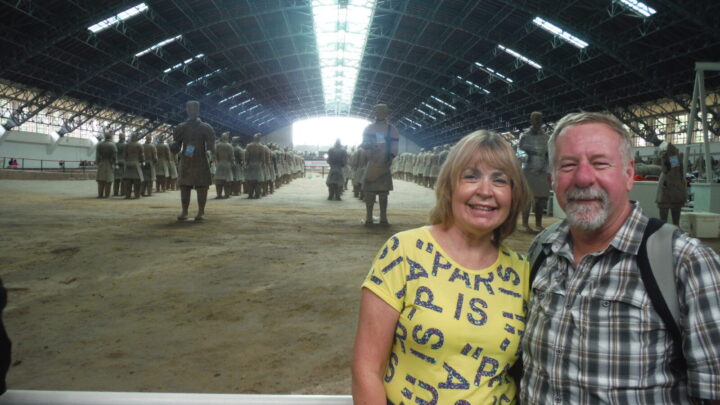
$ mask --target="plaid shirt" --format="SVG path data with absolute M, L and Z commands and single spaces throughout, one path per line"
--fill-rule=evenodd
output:
M 568 223 L 564 220 L 554 232 L 544 232 L 536 238 L 529 251 L 531 262 L 543 248 L 548 256 L 534 280 L 528 318 L 522 345 L 525 373 L 522 383 L 521 401 L 523 405 L 536 404 L 689 404 L 700 403 L 692 398 L 720 399 L 720 256 L 696 240 L 676 230 L 673 239 L 673 252 L 683 338 L 683 349 L 688 367 L 686 375 L 676 375 L 670 369 L 669 364 L 674 355 L 672 341 L 661 318 L 654 310 L 641 278 L 636 258 L 648 219 L 636 204 L 626 221 L 607 248 L 585 256 L 576 267 L 574 263 Z

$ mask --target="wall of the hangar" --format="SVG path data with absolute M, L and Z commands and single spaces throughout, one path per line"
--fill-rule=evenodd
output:
M 274 143 L 279 145 L 282 147 L 286 147 L 293 148 L 292 135 L 292 125 L 290 125 L 264 135 L 263 136 L 263 143 Z
M 45 168 L 58 168 L 58 161 L 65 160 L 67 168 L 78 167 L 80 161 L 95 161 L 95 146 L 89 139 L 67 136 L 59 139 L 55 149 L 50 151 L 54 142 L 53 138 L 47 134 L 19 131 L 9 131 L 4 134 L 0 143 L 0 163 L 4 157 L 6 162 L 11 158 L 18 159 L 19 168 L 23 167 L 27 169 L 34 169 Z
M 399 146 L 398 144 L 398 150 L 399 154 L 406 153 L 418 153 L 422 148 L 406 137 L 400 134 Z

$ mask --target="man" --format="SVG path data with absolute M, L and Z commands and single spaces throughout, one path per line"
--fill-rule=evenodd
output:
M 548 164 L 547 147 L 548 137 L 542 128 L 543 117 L 542 113 L 537 111 L 531 113 L 530 117 L 531 121 L 531 127 L 520 137 L 519 141 L 518 148 L 526 153 L 527 158 L 523 166 L 523 171 L 533 194 L 534 198 L 533 210 L 535 214 L 535 225 L 538 232 L 544 229 L 542 225 L 542 216 L 548 200 L 551 186 L 548 176 Z M 529 203 L 523 214 L 523 227 L 526 232 L 535 232 L 529 226 L 530 206 Z
M 362 183 L 362 188 L 366 209 L 365 226 L 373 225 L 373 209 L 376 195 L 379 199 L 380 211 L 380 225 L 389 225 L 387 214 L 388 194 L 393 188 L 392 177 L 390 169 L 392 161 L 398 152 L 399 134 L 396 128 L 388 122 L 388 107 L 384 104 L 375 105 L 376 121 L 365 128 L 363 135 L 363 148 L 367 150 L 367 162 Z
M 347 163 L 347 153 L 341 144 L 340 139 L 337 139 L 333 147 L 328 150 L 328 156 L 326 160 L 330 167 L 326 181 L 329 192 L 328 200 L 340 201 L 341 200 L 340 196 L 343 190 L 343 186 L 345 182 L 343 170 Z
M 134 198 L 139 200 L 141 193 L 142 195 L 141 185 L 143 181 L 142 164 L 145 159 L 143 147 L 138 141 L 139 137 L 137 133 L 133 133 L 130 141 L 123 150 L 123 159 L 125 162 L 124 180 L 125 186 L 125 199 L 130 199 L 134 188 Z
M 96 179 L 98 186 L 98 198 L 109 198 L 111 187 L 114 181 L 114 168 L 117 158 L 117 149 L 114 142 L 112 142 L 112 132 L 105 132 L 104 137 L 104 141 L 97 144 L 96 149 L 96 154 L 95 163 L 97 168 Z
M 718 313 L 720 306 L 720 257 L 695 239 L 675 230 L 672 245 L 673 265 L 678 298 L 683 349 L 686 367 L 676 368 L 678 356 L 665 323 L 655 310 L 641 277 L 637 257 L 648 218 L 636 203 L 628 200 L 634 174 L 630 134 L 616 118 L 601 114 L 582 112 L 568 115 L 558 122 L 548 144 L 554 193 L 568 218 L 538 235 L 528 251 L 531 264 L 542 250 L 547 257 L 541 263 L 533 283 L 522 347 L 525 373 L 522 382 L 521 404 L 697 404 L 697 398 L 720 400 L 720 355 Z
M 181 202 L 182 210 L 177 219 L 181 221 L 188 219 L 188 212 L 192 189 L 195 188 L 197 195 L 198 211 L 194 221 L 202 221 L 204 217 L 204 211 L 207 200 L 208 187 L 212 182 L 209 162 L 207 156 L 208 152 L 213 153 L 215 148 L 215 133 L 212 127 L 199 119 L 199 102 L 193 100 L 186 103 L 187 120 L 175 127 L 173 136 L 174 140 L 171 150 L 174 154 L 180 152 L 180 160 L 178 182 L 181 193 Z
M 113 195 L 116 196 L 121 195 L 125 195 L 124 184 L 123 180 L 124 176 L 125 164 L 123 156 L 123 152 L 126 145 L 125 140 L 126 140 L 125 133 L 120 133 L 118 141 L 116 144 L 117 156 L 118 157 L 114 173 Z
M 229 132 L 224 132 L 221 136 L 220 142 L 216 146 L 216 152 L 214 155 L 216 169 L 214 179 L 217 194 L 216 199 L 229 198 L 231 194 L 231 186 L 233 182 L 233 163 L 235 156 L 233 147 L 229 142 L 230 139 Z

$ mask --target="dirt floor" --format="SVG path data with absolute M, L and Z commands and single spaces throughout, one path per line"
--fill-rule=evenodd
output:
M 356 324 L 360 286 L 378 249 L 392 233 L 426 224 L 427 213 L 434 200 L 433 191 L 398 180 L 390 197 L 390 228 L 361 226 L 365 206 L 346 192 L 343 202 L 328 202 L 323 178 L 311 174 L 277 190 L 275 194 L 257 201 L 239 197 L 208 201 L 206 222 L 176 222 L 179 211 L 179 191 L 172 191 L 137 200 L 96 199 L 96 182 L 87 180 L 47 181 L 0 180 L 0 275 L 10 293 L 4 320 L 13 344 L 13 363 L 8 376 L 9 389 L 291 394 L 349 394 L 351 353 Z M 508 242 L 509 247 L 525 252 L 533 235 L 517 232 Z M 191 216 L 196 207 L 193 193 Z

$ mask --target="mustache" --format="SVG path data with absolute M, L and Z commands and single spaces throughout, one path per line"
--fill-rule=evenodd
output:
M 567 200 L 598 200 L 605 201 L 608 195 L 606 191 L 601 189 L 585 188 L 580 188 L 574 187 L 567 190 L 565 194 Z

